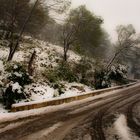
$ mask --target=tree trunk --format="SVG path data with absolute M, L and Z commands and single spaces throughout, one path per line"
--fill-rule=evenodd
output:
M 66 63 L 67 59 L 67 55 L 66 48 L 67 46 L 65 38 L 64 40 L 64 47 L 63 52 L 64 50 L 63 59 Z
M 110 61 L 106 68 L 108 73 L 109 69 L 116 58 L 119 54 L 119 52 L 118 52 L 116 53 L 115 54 L 113 57 Z
M 15 46 L 14 46 L 12 51 L 11 54 L 9 52 L 8 61 L 11 61 L 16 51 L 19 46 L 20 38 L 21 40 L 22 34 L 23 34 L 27 24 L 29 21 L 36 6 L 39 0 L 36 0 L 36 1 L 30 13 L 26 19 L 22 27 L 18 38 L 15 44 Z
M 68 54 L 64 53 L 64 60 L 66 63 L 67 59 L 67 55 Z
M 68 56 L 67 55 L 70 45 L 68 43 L 64 43 L 64 54 L 63 58 L 64 56 L 64 61 L 67 62 Z
M 16 44 L 14 50 L 13 48 L 14 44 L 13 41 L 10 45 L 10 50 L 9 55 L 7 61 L 11 61 L 12 60 L 16 50 L 16 47 L 17 49 L 19 45 L 18 42 Z
M 28 71 L 29 75 L 31 75 L 32 76 L 34 71 L 33 64 L 34 60 L 36 56 L 36 51 L 34 49 L 34 52 L 33 52 L 29 61 L 28 67 Z

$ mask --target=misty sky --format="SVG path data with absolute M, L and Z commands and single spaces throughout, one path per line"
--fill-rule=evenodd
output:
M 72 5 L 74 8 L 82 4 L 85 4 L 89 10 L 93 12 L 97 15 L 102 17 L 104 20 L 104 26 L 108 33 L 110 34 L 111 38 L 111 39 L 115 40 L 116 39 L 116 35 L 115 30 L 117 25 L 121 24 L 125 25 L 128 24 L 133 24 L 135 28 L 139 33 L 140 31 L 140 0 L 72 0 Z

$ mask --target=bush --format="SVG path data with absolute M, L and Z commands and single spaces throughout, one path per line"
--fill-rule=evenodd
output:
M 55 69 L 48 69 L 50 70 L 46 70 L 42 73 L 43 77 L 47 78 L 47 80 L 51 83 L 56 83 L 58 80 L 59 82 L 59 78 Z
M 125 66 L 118 64 L 111 66 L 111 69 L 108 71 L 105 70 L 104 67 L 101 67 L 95 71 L 95 88 L 98 89 L 107 88 L 111 86 L 111 82 L 112 80 L 116 82 L 118 83 L 116 84 L 123 84 L 128 83 L 126 79 L 127 75 L 127 68 Z
M 72 65 L 71 67 L 69 64 L 65 63 L 61 63 L 58 67 L 57 69 L 58 75 L 60 78 L 60 80 L 62 80 L 70 82 L 76 82 L 77 81 L 77 77 L 73 71 Z
M 93 86 L 94 77 L 93 62 L 90 61 L 90 60 L 83 58 L 82 58 L 79 63 L 75 65 L 73 72 L 74 73 L 77 75 L 78 79 L 79 82 L 86 85 L 91 86 Z
M 110 79 L 120 83 L 127 83 L 126 76 L 127 78 L 127 67 L 123 65 L 118 64 L 113 66 L 112 66 L 110 70 L 109 75 Z
M 69 64 L 61 62 L 58 66 L 52 69 L 48 70 L 47 69 L 43 75 L 46 76 L 47 79 L 52 83 L 58 83 L 56 82 L 61 81 L 76 82 L 77 80 L 77 76 L 73 73 L 72 66 L 69 65 Z
M 17 82 L 22 86 L 27 85 L 31 83 L 31 79 L 25 68 L 25 66 L 24 66 L 19 63 L 12 63 L 6 66 L 6 70 L 9 74 L 8 73 L 7 79 L 14 82 L 14 83 Z
M 32 81 L 29 75 L 25 69 L 26 68 L 19 63 L 10 63 L 10 64 L 6 66 L 6 70 L 8 74 L 7 75 L 8 82 L 4 93 L 3 96 L 4 105 L 6 105 L 6 108 L 10 109 L 12 104 L 19 100 L 24 99 L 25 99 L 27 95 L 25 95 L 24 90 L 24 86 L 31 83 Z
M 8 110 L 9 109 L 10 109 L 12 104 L 15 103 L 16 103 L 17 100 L 25 99 L 26 97 L 23 91 L 23 87 L 22 87 L 17 83 L 19 82 L 13 83 L 12 82 L 10 83 L 9 84 L 6 89 L 3 95 L 3 98 L 4 104 Z
M 56 95 L 60 96 L 60 95 L 65 93 L 65 90 L 64 85 L 58 82 L 59 83 L 55 83 L 51 86 L 56 90 L 57 90 L 57 94 L 58 95 L 54 94 L 54 97 L 58 96 Z
M 101 89 L 110 87 L 111 85 L 110 79 L 106 71 L 102 69 L 100 70 L 95 70 L 94 79 L 95 77 L 95 84 L 94 82 L 95 89 Z
M 64 94 L 65 90 L 65 88 L 63 84 L 60 82 L 64 81 L 71 82 L 76 82 L 78 81 L 78 77 L 76 75 L 73 71 L 73 69 L 72 65 L 67 64 L 69 63 L 64 62 L 60 62 L 56 67 L 48 69 L 49 70 L 46 70 L 42 73 L 44 77 L 46 77 L 49 82 L 50 82 L 50 86 L 54 88 L 56 91 L 54 95 L 54 97 L 58 96 L 62 94 Z

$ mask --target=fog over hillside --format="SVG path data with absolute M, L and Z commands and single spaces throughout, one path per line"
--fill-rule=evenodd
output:
M 139 27 L 140 19 L 137 17 L 139 17 L 140 9 L 140 1 L 138 0 L 72 0 L 72 5 L 73 7 L 77 7 L 77 6 L 85 4 L 90 11 L 94 12 L 98 15 L 103 17 L 104 19 L 104 26 L 107 31 L 108 31 L 111 36 L 111 39 L 116 41 L 117 37 L 115 30 L 117 25 L 120 24 L 126 25 L 131 23 L 132 24 L 133 24 L 137 31 L 140 32 L 140 25 Z

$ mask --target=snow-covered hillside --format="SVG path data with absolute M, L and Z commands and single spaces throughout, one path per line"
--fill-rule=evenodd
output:
M 54 87 L 47 81 L 46 77 L 43 77 L 42 74 L 46 69 L 53 68 L 57 66 L 62 59 L 63 55 L 63 48 L 59 46 L 48 43 L 40 40 L 34 39 L 28 36 L 25 36 L 20 44 L 20 48 L 16 52 L 13 58 L 12 64 L 13 63 L 15 63 L 14 67 L 17 67 L 16 62 L 27 65 L 30 58 L 34 50 L 36 51 L 36 56 L 34 64 L 34 76 L 32 77 L 33 81 L 34 82 L 26 86 L 25 87 L 24 92 L 30 96 L 28 98 L 24 100 L 18 101 L 16 102 L 22 102 L 33 101 L 44 100 L 53 98 L 68 97 L 76 95 L 79 95 L 85 92 L 87 92 L 92 90 L 94 90 L 89 87 L 83 84 L 74 82 L 70 83 L 67 81 L 62 81 L 60 82 L 62 87 L 63 94 L 59 95 L 58 90 L 59 89 L 54 89 Z M 1 85 L 5 84 L 6 78 L 8 74 L 5 70 L 5 63 L 9 52 L 9 48 L 5 46 L 7 46 L 8 42 L 6 41 L 1 41 L 0 44 L 0 83 Z M 76 54 L 72 51 L 69 51 L 68 55 L 68 59 L 69 63 L 73 64 L 74 63 L 78 63 L 81 58 L 80 56 Z M 19 88 L 18 84 L 12 83 L 12 90 L 16 90 L 15 88 L 19 89 Z M 22 73 L 19 73 L 15 72 L 16 76 L 22 76 Z

